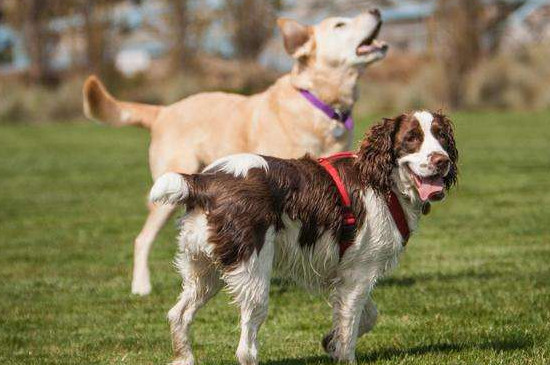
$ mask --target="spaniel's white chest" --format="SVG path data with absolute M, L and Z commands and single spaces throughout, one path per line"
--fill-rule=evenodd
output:
M 366 212 L 365 219 L 353 243 L 340 258 L 339 241 L 330 231 L 325 231 L 311 247 L 302 247 L 299 241 L 302 225 L 299 220 L 291 220 L 288 216 L 283 215 L 283 228 L 278 232 L 275 242 L 276 249 L 275 264 L 278 274 L 297 282 L 308 288 L 317 289 L 327 288 L 337 280 L 340 275 L 347 275 L 344 271 L 350 271 L 359 276 L 366 276 L 375 281 L 396 265 L 398 259 L 404 248 L 403 239 L 384 201 L 374 194 L 367 192 L 363 200 Z

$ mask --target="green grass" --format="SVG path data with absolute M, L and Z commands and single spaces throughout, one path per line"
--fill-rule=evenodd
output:
M 132 242 L 145 217 L 145 197 L 150 181 L 147 166 L 148 133 L 135 129 L 110 129 L 91 124 L 0 127 L 0 364 L 113 363 L 146 364 L 166 363 L 172 358 L 166 314 L 179 293 L 180 281 L 171 263 L 175 250 L 175 223 L 168 224 L 158 239 L 151 258 L 154 291 L 148 298 L 130 296 Z M 405 364 L 542 364 L 550 362 L 550 113 L 463 113 L 454 115 L 460 152 L 461 179 L 459 187 L 422 222 L 420 231 L 411 240 L 398 268 L 375 289 L 374 296 L 381 314 L 373 332 L 358 341 L 357 352 L 359 363 Z M 328 362 L 321 349 L 320 339 L 330 326 L 330 310 L 324 298 L 275 283 L 272 288 L 269 317 L 261 332 L 261 361 L 267 364 L 315 364 Z M 234 363 L 234 351 L 238 342 L 237 311 L 221 293 L 202 310 L 194 324 L 194 349 L 200 364 Z

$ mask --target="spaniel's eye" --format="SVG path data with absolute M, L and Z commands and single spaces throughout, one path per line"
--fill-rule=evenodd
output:
M 439 140 L 445 140 L 445 136 L 444 131 L 440 128 L 433 130 L 432 133 L 435 138 Z
M 339 22 L 335 24 L 334 27 L 335 28 L 341 28 L 345 26 L 347 24 L 343 22 Z
M 416 133 L 409 133 L 406 138 L 406 142 L 413 143 L 411 142 L 415 142 L 419 140 L 419 135 Z

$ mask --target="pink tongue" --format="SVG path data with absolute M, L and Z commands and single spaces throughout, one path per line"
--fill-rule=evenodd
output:
M 357 53 L 360 54 L 365 54 L 370 52 L 376 48 L 375 46 L 371 45 L 362 45 L 357 48 Z
M 444 182 L 442 177 L 428 177 L 424 178 L 415 175 L 415 180 L 419 194 L 420 198 L 423 202 L 427 201 L 430 197 L 434 195 L 442 192 L 444 188 Z

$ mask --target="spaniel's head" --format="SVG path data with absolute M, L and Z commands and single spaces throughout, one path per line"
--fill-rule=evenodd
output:
M 446 191 L 457 182 L 457 170 L 458 152 L 455 145 L 453 126 L 450 120 L 442 114 L 426 111 L 418 111 L 408 114 L 404 114 L 392 119 L 386 119 L 375 125 L 368 131 L 358 154 L 357 164 L 363 182 L 380 194 L 387 194 L 392 187 L 398 191 L 406 195 L 414 202 L 420 201 L 423 203 L 442 200 Z

